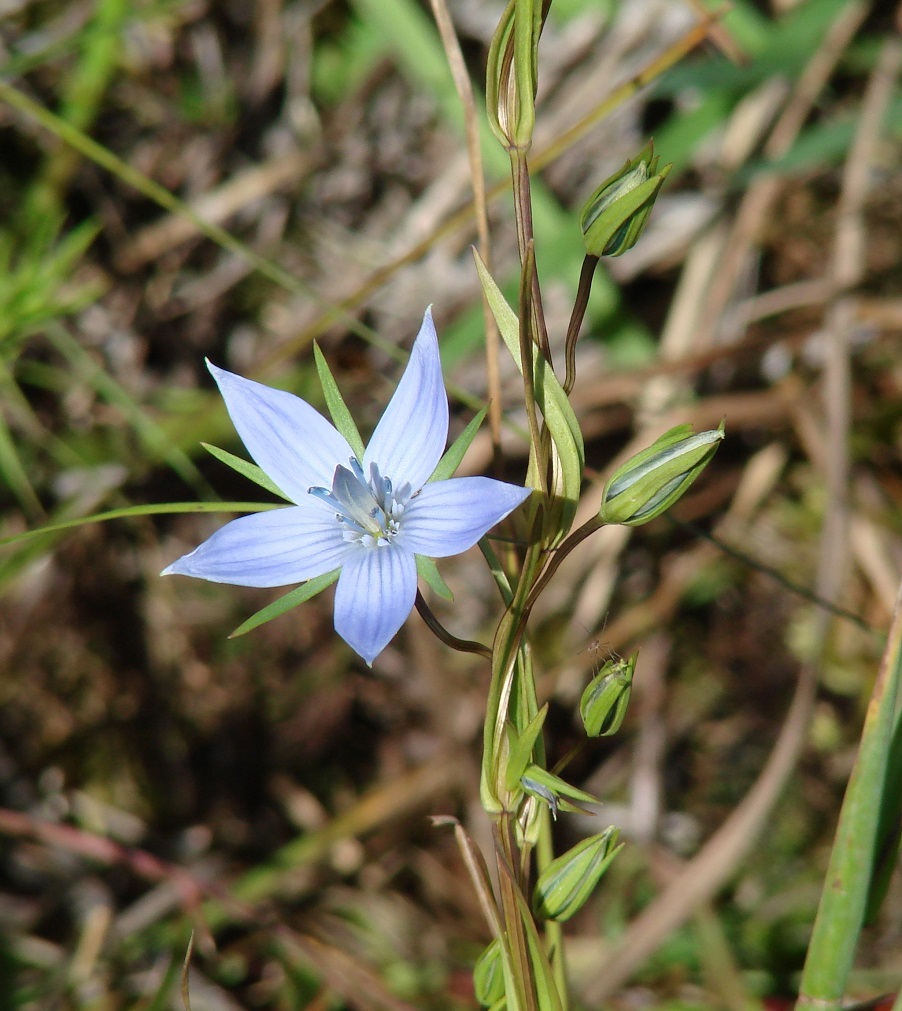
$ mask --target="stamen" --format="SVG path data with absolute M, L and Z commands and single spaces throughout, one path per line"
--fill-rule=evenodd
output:
M 411 494 L 409 482 L 402 483 L 396 495 L 391 479 L 382 476 L 376 463 L 369 464 L 370 480 L 366 480 L 363 468 L 358 460 L 352 456 L 347 467 L 339 464 L 335 469 L 331 489 L 315 486 L 308 489 L 308 493 L 322 500 L 335 510 L 337 520 L 342 526 L 342 538 L 348 542 L 355 542 L 366 548 L 383 547 L 391 544 L 400 529 L 401 518 Z

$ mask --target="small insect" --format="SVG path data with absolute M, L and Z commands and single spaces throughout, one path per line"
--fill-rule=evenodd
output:
M 618 654 L 610 648 L 610 645 L 597 636 L 594 636 L 589 642 L 585 648 L 581 651 L 591 655 L 593 668 L 595 673 L 599 671 L 604 662 L 608 660 L 617 660 L 621 659 Z M 600 631 L 603 636 L 605 630 L 607 621 L 607 615 L 605 615 Z M 587 635 L 591 635 L 590 631 L 580 622 L 579 622 Z

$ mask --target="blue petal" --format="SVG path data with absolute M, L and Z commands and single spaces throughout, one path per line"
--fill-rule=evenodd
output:
M 233 423 L 246 448 L 256 462 L 286 495 L 295 502 L 303 502 L 310 486 L 330 486 L 336 464 L 347 464 L 353 453 L 347 442 L 329 422 L 306 402 L 288 392 L 277 390 L 233 374 L 208 362 L 208 367 L 218 385 Z
M 463 477 L 428 484 L 408 504 L 403 515 L 398 541 L 414 553 L 435 557 L 445 557 L 459 553 L 472 546 L 492 527 L 526 499 L 533 490 L 484 477 Z
M 301 582 L 340 567 L 354 546 L 344 541 L 341 528 L 333 512 L 318 499 L 307 498 L 303 504 L 245 516 L 229 522 L 191 552 L 178 559 L 163 571 L 162 575 L 181 574 L 223 583 L 259 587 L 281 586 Z
M 421 328 L 414 343 L 407 367 L 367 447 L 363 463 L 365 472 L 369 475 L 369 463 L 376 462 L 382 474 L 391 479 L 396 488 L 407 481 L 415 491 L 423 486 L 434 470 L 444 450 L 448 431 L 448 404 L 442 378 L 438 341 L 431 314 L 427 308 Z
M 346 560 L 336 588 L 334 622 L 336 632 L 370 665 L 401 627 L 413 608 L 416 594 L 416 563 L 412 553 L 393 545 L 371 549 L 357 548 Z

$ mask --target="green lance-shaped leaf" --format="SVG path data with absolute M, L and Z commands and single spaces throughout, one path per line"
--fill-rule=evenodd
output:
M 480 1004 L 490 1008 L 505 997 L 505 988 L 502 949 L 496 937 L 481 953 L 474 966 L 473 977 L 475 995 Z
M 580 713 L 587 735 L 591 737 L 608 736 L 617 732 L 622 723 L 629 704 L 636 659 L 635 655 L 627 659 L 608 660 L 584 690 L 580 703 Z
M 617 844 L 618 830 L 612 826 L 603 832 L 583 840 L 566 853 L 557 858 L 542 872 L 535 886 L 533 898 L 533 909 L 540 918 L 564 922 L 581 909 L 624 844 Z
M 585 454 L 582 436 L 577 418 L 561 385 L 547 361 L 533 347 L 533 371 L 536 400 L 550 434 L 557 457 L 558 492 L 564 504 L 561 514 L 557 535 L 552 543 L 556 543 L 565 536 L 571 525 L 576 512 L 584 466 Z M 519 370 L 523 372 L 519 340 L 519 323 L 516 315 L 506 301 L 478 254 L 474 252 L 477 269 L 487 300 L 497 323 L 502 337 Z
M 658 171 L 658 157 L 654 155 L 652 142 L 648 143 L 641 153 L 603 182 L 588 199 L 580 215 L 580 224 L 587 253 L 596 257 L 621 255 L 634 245 L 643 231 L 659 191 L 673 164 L 668 164 Z
M 611 475 L 603 491 L 599 518 L 605 523 L 635 526 L 649 522 L 672 506 L 685 492 L 710 461 L 724 436 L 724 425 L 722 421 L 718 429 L 693 434 L 691 425 L 685 424 L 672 428 L 646 449 L 632 457 Z

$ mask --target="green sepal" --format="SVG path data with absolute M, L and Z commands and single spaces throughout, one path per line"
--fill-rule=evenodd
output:
M 362 439 L 318 344 L 314 342 L 314 358 L 327 407 L 335 427 L 351 447 L 358 461 L 362 462 L 365 450 Z
M 202 446 L 214 457 L 248 479 L 279 497 L 289 502 L 294 502 L 285 493 L 281 491 L 271 479 L 260 467 L 233 454 L 205 442 L 201 442 Z
M 421 555 L 415 555 L 417 573 L 438 596 L 449 601 L 453 601 L 453 594 L 441 575 L 434 559 Z
M 272 620 L 311 598 L 338 580 L 341 569 L 336 569 L 305 582 L 257 612 L 244 622 L 230 634 L 228 638 L 236 638 Z
M 485 418 L 488 409 L 485 405 L 474 417 L 450 447 L 446 450 L 430 478 L 429 482 L 450 479 L 456 471 Z
M 547 702 L 518 736 L 513 724 L 508 723 L 507 728 L 509 740 L 509 752 L 507 760 L 505 775 L 505 788 L 510 791 L 515 790 L 531 761 L 535 744 L 542 730 L 549 708 Z
M 581 909 L 624 844 L 617 845 L 618 829 L 610 827 L 603 832 L 585 839 L 547 866 L 538 879 L 533 893 L 533 908 L 537 916 L 543 919 L 565 922 Z

